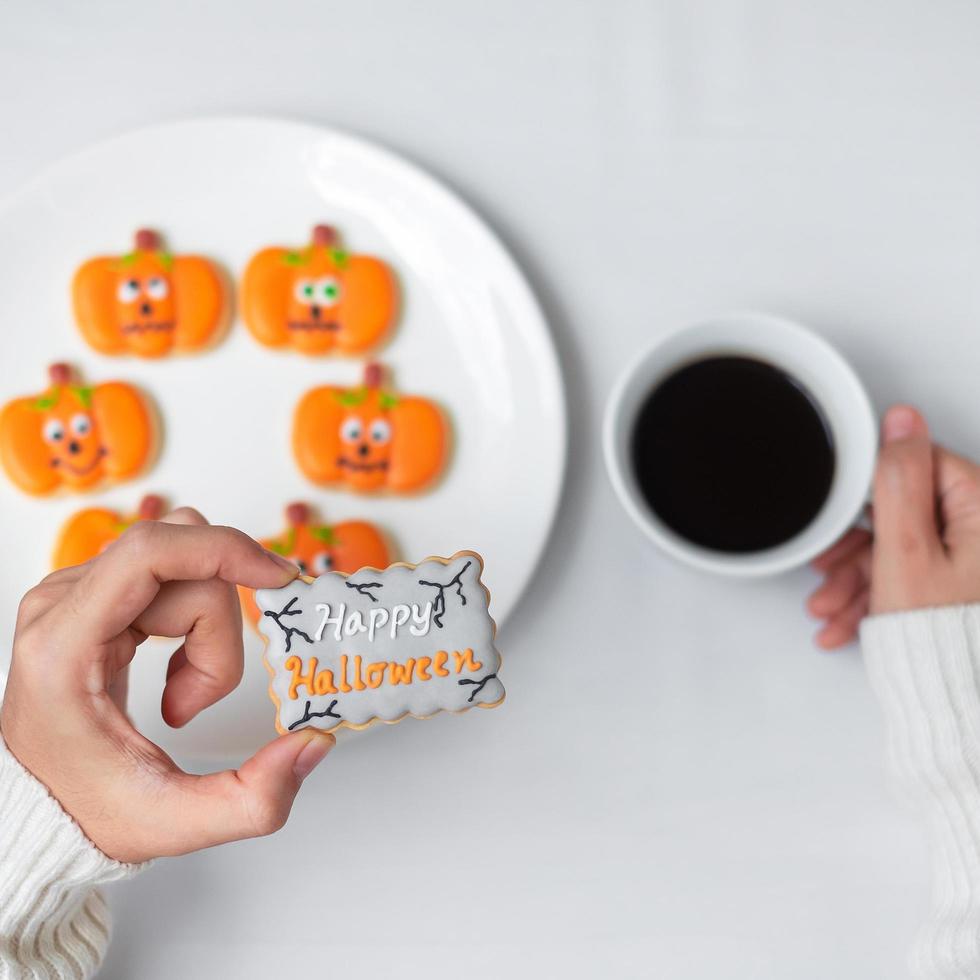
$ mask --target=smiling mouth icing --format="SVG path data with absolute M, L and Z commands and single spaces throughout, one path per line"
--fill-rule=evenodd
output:
M 107 450 L 103 447 L 101 447 L 95 458 L 87 467 L 80 468 L 70 465 L 68 460 L 63 460 L 56 458 L 52 459 L 51 463 L 52 467 L 63 467 L 76 476 L 84 476 L 90 473 L 107 454 Z
M 339 322 L 332 320 L 298 321 L 292 320 L 287 322 L 288 330 L 303 332 L 336 332 L 340 330 L 340 326 Z
M 347 469 L 353 472 L 366 472 L 383 471 L 388 469 L 388 461 L 384 460 L 372 462 L 359 462 L 355 460 L 350 460 L 345 457 L 338 457 L 337 464 L 339 467 Z
M 174 330 L 174 320 L 156 321 L 135 322 L 124 324 L 121 328 L 122 334 L 138 334 L 158 332 L 166 332 Z

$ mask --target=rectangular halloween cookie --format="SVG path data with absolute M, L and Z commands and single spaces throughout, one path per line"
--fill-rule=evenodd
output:
M 362 729 L 376 721 L 394 723 L 409 715 L 423 719 L 444 710 L 462 712 L 474 706 L 493 707 L 501 703 L 506 693 L 497 675 L 502 660 L 494 644 L 496 626 L 489 614 L 489 593 L 481 579 L 483 563 L 479 554 L 463 551 L 450 558 L 429 558 L 417 565 L 396 563 L 383 570 L 364 568 L 349 575 L 331 571 L 313 580 L 300 579 L 281 589 L 256 591 L 260 629 L 267 640 L 265 662 L 271 676 L 270 695 L 277 708 L 276 725 L 280 733 L 313 727 L 329 732 L 342 727 Z

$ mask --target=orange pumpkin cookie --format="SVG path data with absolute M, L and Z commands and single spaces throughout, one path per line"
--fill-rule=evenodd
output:
M 349 574 L 365 567 L 385 568 L 392 560 L 385 538 L 373 524 L 363 521 L 347 521 L 332 525 L 325 525 L 314 522 L 309 507 L 304 503 L 293 503 L 286 508 L 288 529 L 277 538 L 264 539 L 260 542 L 264 547 L 293 561 L 304 575 L 317 576 L 331 570 Z M 253 625 L 257 623 L 260 614 L 254 599 L 254 590 L 240 588 L 243 610 Z
M 173 255 L 163 250 L 161 241 L 156 232 L 144 229 L 136 232 L 133 250 L 125 255 L 97 257 L 86 262 L 76 272 L 72 286 L 74 315 L 84 339 L 96 350 L 111 355 L 132 353 L 149 358 L 157 358 L 173 352 L 193 352 L 211 346 L 220 336 L 228 320 L 228 303 L 222 275 L 214 263 L 203 257 L 191 255 Z
M 52 568 L 56 570 L 81 564 L 99 555 L 131 525 L 140 520 L 159 520 L 165 509 L 163 498 L 155 495 L 147 495 L 141 502 L 137 513 L 133 515 L 124 515 L 116 511 L 103 508 L 87 508 L 77 512 L 63 525 L 56 542 L 52 559 Z
M 315 483 L 341 486 L 356 492 L 388 491 L 398 493 L 416 492 L 431 483 L 443 471 L 448 453 L 449 437 L 448 426 L 442 412 L 433 402 L 421 397 L 397 395 L 382 386 L 382 368 L 375 363 L 366 366 L 364 385 L 354 388 L 325 386 L 312 389 L 303 396 L 295 411 L 292 438 L 294 455 L 302 472 Z
M 310 356 L 336 352 L 343 354 L 359 354 L 376 347 L 385 337 L 393 323 L 397 308 L 397 288 L 393 274 L 386 263 L 372 256 L 351 254 L 339 247 L 335 229 L 319 224 L 313 230 L 311 244 L 299 250 L 276 247 L 266 248 L 252 257 L 245 271 L 241 291 L 241 311 L 248 329 L 260 343 L 273 348 L 290 347 Z
M 105 481 L 119 482 L 135 477 L 148 465 L 156 449 L 155 419 L 147 400 L 135 387 L 117 380 L 89 387 L 78 384 L 67 364 L 55 364 L 49 370 L 51 386 L 40 394 L 12 400 L 0 412 L 0 462 L 12 481 L 25 492 L 36 495 L 46 495 L 60 488 L 71 491 L 88 491 Z

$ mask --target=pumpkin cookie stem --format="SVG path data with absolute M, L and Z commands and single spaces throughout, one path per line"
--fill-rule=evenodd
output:
M 310 515 L 310 510 L 308 504 L 301 502 L 295 502 L 287 506 L 286 511 L 286 518 L 288 523 L 293 527 L 305 526 L 309 523 Z
M 372 389 L 380 388 L 383 380 L 384 370 L 381 364 L 372 362 L 365 365 L 364 378 L 364 383 L 367 388 Z
M 335 229 L 331 226 L 322 224 L 317 224 L 312 231 L 312 243 L 316 246 L 330 247 L 335 245 L 338 240 L 338 235 Z
M 48 372 L 50 381 L 52 385 L 61 386 L 67 385 L 71 382 L 72 374 L 72 368 L 66 363 L 61 362 L 50 365 Z
M 160 250 L 161 246 L 161 242 L 160 235 L 152 229 L 143 228 L 136 231 L 134 237 L 134 247 L 136 251 L 145 251 L 154 252 Z
M 138 510 L 139 517 L 144 520 L 159 520 L 165 509 L 165 501 L 161 496 L 153 494 L 145 496 L 140 503 Z

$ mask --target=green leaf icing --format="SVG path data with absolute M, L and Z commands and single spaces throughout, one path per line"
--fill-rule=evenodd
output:
M 331 249 L 330 254 L 334 263 L 339 269 L 343 269 L 348 264 L 350 256 L 348 252 L 342 249 L 338 249 Z
M 398 404 L 399 400 L 397 396 L 390 392 L 382 392 L 379 397 L 379 403 L 382 409 L 390 409 L 394 407 Z
M 342 405 L 350 407 L 359 405 L 363 403 L 367 397 L 367 389 L 363 388 L 338 391 L 336 395 L 338 402 Z
M 329 526 L 323 526 L 310 529 L 313 537 L 331 547 L 335 542 L 335 536 L 333 528 Z
M 134 251 L 121 256 L 118 263 L 122 266 L 128 266 L 133 264 L 137 260 L 138 253 Z
M 291 527 L 282 541 L 273 541 L 270 545 L 270 549 L 283 556 L 287 556 L 295 550 L 297 533 L 295 527 Z
M 295 551 L 297 533 L 295 527 L 291 527 L 287 533 L 283 541 L 277 542 L 273 545 L 273 549 L 283 556 L 287 556 Z
M 174 261 L 174 257 L 171 253 L 161 251 L 158 254 L 159 261 L 168 272 L 172 269 Z
M 33 402 L 32 406 L 35 410 L 42 411 L 48 410 L 56 405 L 60 397 L 61 391 L 61 386 L 54 386 L 46 393 L 40 396 Z M 83 407 L 89 409 L 92 405 L 94 388 L 85 386 L 71 386 L 71 390 Z

